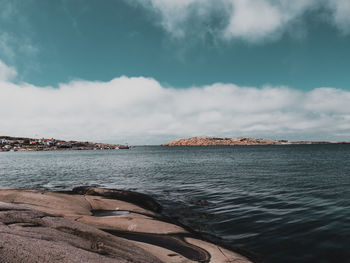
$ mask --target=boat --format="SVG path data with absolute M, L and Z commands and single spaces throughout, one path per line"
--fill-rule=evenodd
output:
M 128 145 L 121 145 L 117 147 L 119 148 L 117 149 L 129 149 L 132 147 Z

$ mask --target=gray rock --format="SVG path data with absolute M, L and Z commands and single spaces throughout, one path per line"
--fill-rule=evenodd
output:
M 106 263 L 113 262 L 121 262 L 160 263 L 161 261 L 150 254 L 148 252 L 126 240 L 109 234 L 91 226 L 79 223 L 72 220 L 59 217 L 26 208 L 24 206 L 0 202 L 0 263 L 7 263 L 32 262 L 44 262 L 48 263 L 55 262 L 102 262 Z

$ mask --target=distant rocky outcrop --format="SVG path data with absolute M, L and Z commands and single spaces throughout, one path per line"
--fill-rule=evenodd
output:
M 213 137 L 209 137 L 204 136 L 198 137 L 187 138 L 176 140 L 162 144 L 162 146 L 224 146 L 247 145 L 285 145 L 308 144 L 341 144 L 350 143 L 350 142 L 338 142 L 316 141 L 294 141 L 281 140 L 261 139 L 245 137 L 229 138 Z

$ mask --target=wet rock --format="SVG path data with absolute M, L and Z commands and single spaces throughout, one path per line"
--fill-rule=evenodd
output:
M 125 190 L 108 189 L 91 187 L 87 187 L 81 186 L 83 187 L 77 187 L 72 190 L 73 193 L 84 195 L 95 195 L 113 199 L 121 200 L 135 204 L 155 212 L 161 212 L 162 208 L 160 204 L 155 200 L 151 197 L 147 195 L 141 193 Z

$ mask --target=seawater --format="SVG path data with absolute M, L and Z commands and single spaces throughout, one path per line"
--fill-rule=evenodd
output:
M 136 147 L 129 150 L 36 152 L 10 152 L 0 153 L 0 187 L 14 187 L 61 190 L 83 185 L 94 185 L 104 187 L 134 190 L 152 195 L 163 204 L 166 213 L 178 218 L 183 222 L 199 230 L 212 233 L 225 239 L 233 245 L 258 253 L 265 262 L 279 263 L 298 262 L 350 262 L 350 145 L 298 145 L 296 146 L 244 146 L 222 147 L 178 147 L 172 148 L 156 146 Z

